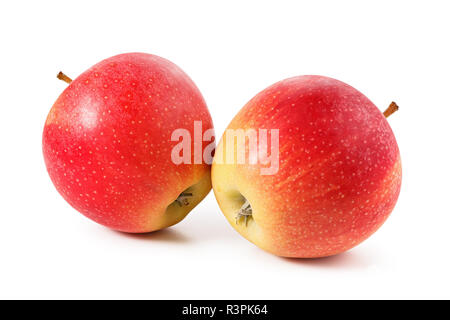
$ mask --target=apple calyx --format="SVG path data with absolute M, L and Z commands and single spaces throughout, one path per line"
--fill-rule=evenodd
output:
M 391 103 L 388 107 L 383 113 L 383 115 L 387 118 L 394 113 L 399 110 L 399 109 L 398 105 L 394 102 L 391 102 Z
M 72 79 L 66 75 L 62 72 L 60 71 L 57 75 L 57 77 L 58 79 L 63 81 L 69 84 L 72 82 Z
M 187 206 L 190 204 L 189 202 L 190 198 L 194 195 L 192 193 L 184 192 L 182 192 L 175 201 L 180 207 Z
M 245 226 L 247 226 L 248 218 L 251 217 L 252 217 L 252 209 L 250 204 L 248 200 L 246 200 L 237 213 L 236 218 L 236 223 L 237 225 L 242 217 L 244 218 Z

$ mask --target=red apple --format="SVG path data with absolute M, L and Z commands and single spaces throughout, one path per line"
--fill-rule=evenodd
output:
M 399 151 L 394 135 L 384 116 L 370 100 L 354 88 L 340 81 L 321 76 L 299 76 L 279 82 L 262 91 L 249 101 L 231 122 L 228 129 L 268 129 L 267 140 L 272 144 L 278 142 L 279 149 L 272 149 L 272 153 L 280 152 L 276 163 L 264 163 L 261 152 L 250 148 L 245 139 L 227 139 L 225 134 L 216 150 L 212 170 L 212 181 L 214 193 L 227 220 L 244 237 L 258 246 L 276 255 L 288 257 L 322 257 L 337 254 L 352 248 L 366 239 L 382 225 L 393 209 L 398 197 L 401 183 L 401 165 Z M 243 163 L 227 161 L 228 153 L 243 150 L 247 160 Z M 280 130 L 271 132 L 277 139 L 270 138 L 271 129 Z M 267 170 L 270 165 L 274 171 Z
M 93 66 L 73 81 L 59 97 L 53 106 L 46 121 L 43 136 L 43 152 L 48 172 L 57 190 L 74 208 L 89 218 L 103 225 L 116 230 L 135 233 L 149 232 L 170 226 L 182 220 L 210 191 L 210 165 L 204 162 L 176 164 L 171 160 L 171 153 L 175 143 L 170 139 L 174 129 L 183 128 L 194 136 L 194 120 L 202 124 L 200 135 L 213 128 L 212 121 L 203 97 L 191 79 L 178 67 L 169 61 L 157 56 L 141 53 L 131 53 L 111 57 Z M 69 78 L 61 74 L 60 78 L 70 83 Z

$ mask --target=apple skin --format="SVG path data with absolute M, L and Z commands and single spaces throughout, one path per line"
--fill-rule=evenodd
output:
M 194 121 L 202 121 L 203 132 L 214 127 L 203 97 L 193 82 L 179 67 L 167 60 L 157 56 L 143 53 L 128 53 L 109 58 L 93 66 L 70 83 L 54 104 L 47 118 L 43 134 L 43 153 L 48 172 L 56 188 L 68 203 L 87 217 L 109 228 L 130 233 L 144 233 L 164 228 L 179 222 L 207 195 L 211 188 L 209 164 L 175 164 L 171 160 L 171 150 L 176 142 L 171 141 L 171 133 L 178 128 L 186 128 L 193 135 Z M 188 206 L 180 206 L 174 202 L 181 193 L 188 188 L 193 194 Z
M 393 209 L 399 194 L 401 183 L 401 164 L 398 146 L 392 131 L 384 116 L 370 100 L 354 88 L 337 80 L 321 76 L 300 76 L 278 82 L 259 93 L 243 107 L 229 125 L 228 129 L 279 129 L 279 171 L 273 175 L 260 175 L 260 168 L 268 165 L 254 164 L 228 164 L 215 158 L 220 154 L 226 155 L 224 136 L 218 145 L 212 168 L 212 182 L 214 192 L 220 207 L 228 221 L 241 235 L 261 248 L 276 255 L 287 257 L 310 258 L 330 256 L 346 251 L 365 240 L 383 224 Z M 236 214 L 246 199 L 251 203 L 253 213 L 247 224 L 236 222 Z M 247 146 L 245 151 L 248 156 L 249 151 Z

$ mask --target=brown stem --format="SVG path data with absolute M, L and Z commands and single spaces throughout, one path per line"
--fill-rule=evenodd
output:
M 72 79 L 66 75 L 62 72 L 60 72 L 57 74 L 57 78 L 63 81 L 64 81 L 69 84 L 72 82 Z
M 387 118 L 392 114 L 399 110 L 399 109 L 398 105 L 394 102 L 391 102 L 391 103 L 387 109 L 383 112 L 383 115 Z

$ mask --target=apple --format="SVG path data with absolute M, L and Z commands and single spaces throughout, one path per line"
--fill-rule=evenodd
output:
M 207 162 L 174 163 L 170 155 L 175 144 L 171 138 L 173 131 L 181 127 L 194 135 L 194 122 L 201 123 L 201 131 L 197 135 L 213 129 L 212 121 L 203 97 L 193 82 L 179 67 L 167 60 L 157 56 L 143 53 L 129 53 L 108 58 L 90 68 L 73 81 L 61 72 L 57 77 L 70 83 L 54 104 L 46 120 L 43 135 L 43 152 L 46 166 L 53 184 L 66 201 L 82 214 L 98 223 L 115 230 L 133 233 L 144 233 L 164 228 L 179 223 L 211 190 L 210 166 Z M 204 140 L 194 148 L 206 146 Z
M 399 194 L 401 182 L 401 164 L 399 150 L 393 133 L 385 117 L 369 99 L 351 86 L 337 80 L 322 76 L 298 76 L 278 82 L 259 93 L 245 105 L 230 123 L 217 148 L 212 167 L 212 183 L 214 192 L 220 207 L 229 223 L 244 237 L 266 251 L 285 257 L 311 258 L 329 256 L 343 252 L 357 245 L 374 233 L 385 221 L 393 209 Z M 258 149 L 249 148 L 250 134 L 241 139 L 231 135 L 232 139 L 227 139 L 229 130 L 238 131 L 260 130 Z M 275 154 L 277 163 L 268 163 L 268 153 Z M 386 116 L 397 109 L 393 102 L 386 112 Z M 244 163 L 235 160 L 243 153 L 246 158 Z M 269 166 L 274 167 L 272 171 L 264 171 Z M 271 147 L 260 145 L 266 141 Z

